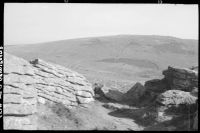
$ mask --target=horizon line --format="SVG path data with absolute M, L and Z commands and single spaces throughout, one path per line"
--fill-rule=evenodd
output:
M 64 41 L 70 40 L 83 39 L 94 38 L 107 37 L 122 36 L 156 36 L 165 37 L 169 37 L 178 39 L 189 40 L 193 40 L 197 41 L 200 39 L 188 38 L 183 38 L 174 36 L 166 35 L 150 34 L 152 35 L 148 34 L 113 34 L 111 35 L 107 35 L 93 36 L 77 37 L 76 38 L 72 37 L 73 38 L 62 39 L 49 41 L 45 41 L 33 43 L 26 43 L 10 44 L 5 44 L 4 42 L 4 47 L 5 45 L 9 46 L 8 45 L 12 46 L 17 45 L 27 45 L 42 44 L 55 42 Z

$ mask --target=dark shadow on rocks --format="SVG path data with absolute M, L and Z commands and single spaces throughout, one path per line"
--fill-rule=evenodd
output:
M 95 94 L 94 98 L 96 99 L 94 100 L 97 100 L 103 103 L 108 103 L 110 102 L 115 103 L 119 103 L 121 102 L 120 98 L 122 98 L 123 94 L 123 93 L 117 90 L 112 90 L 111 88 L 107 88 L 107 87 L 100 83 L 94 83 L 93 85 L 93 89 Z
M 138 83 L 137 83 L 128 91 L 124 95 L 124 99 L 123 97 L 122 103 L 128 105 L 138 107 L 145 107 L 151 104 L 156 100 L 157 96 L 169 89 L 169 85 L 168 85 L 166 80 L 164 79 L 152 79 L 154 80 L 149 80 L 145 82 L 144 87 L 142 84 Z M 138 91 L 135 91 L 136 90 Z
M 115 117 L 124 118 L 133 119 L 135 123 L 139 124 L 137 125 L 145 126 L 145 127 L 150 125 L 154 125 L 156 123 L 156 119 L 157 115 L 151 108 L 143 108 L 141 109 L 120 109 L 113 111 L 109 113 L 108 114 Z
M 164 110 L 164 115 L 172 118 L 170 119 L 163 117 L 159 117 L 157 108 L 158 109 L 160 105 L 154 104 L 151 105 L 147 106 L 147 107 L 135 109 L 123 109 L 125 108 L 117 109 L 113 109 L 113 111 L 109 113 L 108 114 L 115 117 L 122 118 L 126 118 L 134 120 L 135 123 L 141 126 L 145 127 L 145 131 L 151 130 L 152 131 L 161 131 L 159 130 L 166 131 L 189 131 L 193 130 L 192 127 L 194 122 L 193 121 L 197 107 L 195 104 L 188 106 L 170 107 Z
M 98 96 L 100 97 L 95 97 L 95 100 L 97 100 L 103 103 L 116 102 L 114 100 L 106 98 L 105 96 Z
M 191 121 L 192 119 L 192 117 L 187 115 L 180 115 L 175 117 L 174 117 L 170 120 L 165 121 L 163 122 L 159 122 L 154 125 L 148 126 L 145 128 L 144 127 L 144 131 L 190 131 L 194 130 L 192 128 L 193 122 Z
M 197 108 L 196 104 L 193 104 L 189 105 L 179 105 L 178 107 L 174 106 L 170 107 L 165 110 L 165 114 L 170 115 L 170 114 L 174 114 L 179 115 L 179 114 L 186 115 L 191 115 L 195 113 L 197 109 Z
M 153 79 L 155 80 L 150 80 L 145 83 L 145 85 L 142 85 L 142 84 L 138 82 L 133 86 L 125 93 L 123 93 L 117 90 L 108 89 L 107 91 L 105 87 L 104 89 L 104 85 L 99 83 L 95 83 L 93 86 L 95 94 L 95 99 L 100 101 L 101 102 L 106 103 L 110 102 L 122 104 L 130 106 L 140 107 L 144 107 L 147 106 L 155 100 L 157 96 L 158 95 L 162 92 L 163 92 L 168 88 L 165 82 L 167 82 L 163 79 L 161 80 L 159 79 Z

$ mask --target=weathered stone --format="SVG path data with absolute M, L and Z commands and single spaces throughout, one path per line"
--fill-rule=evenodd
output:
M 168 69 L 163 71 L 164 78 L 161 80 L 151 80 L 146 82 L 145 85 L 146 90 L 144 96 L 142 96 L 142 99 L 149 101 L 149 106 L 147 106 L 147 110 L 148 109 L 152 107 L 154 108 L 155 117 L 156 116 L 154 120 L 158 123 L 146 129 L 147 130 L 159 130 L 161 129 L 166 131 L 183 130 L 192 130 L 190 126 L 193 126 L 193 130 L 197 130 L 197 122 L 194 122 L 199 119 L 193 120 L 196 117 L 190 117 L 197 111 L 198 107 L 197 101 L 198 99 L 198 72 L 193 70 L 182 68 L 168 67 Z M 150 98 L 148 97 L 153 97 L 155 98 Z
M 192 114 L 196 111 L 197 107 L 196 105 L 197 97 L 194 96 L 189 93 L 191 92 L 187 92 L 179 90 L 169 90 L 159 95 L 156 100 L 155 105 L 156 103 L 157 120 L 158 122 L 171 121 L 175 118 L 181 117 L 185 115 L 186 116 L 190 115 L 188 114 Z M 180 124 L 183 125 L 183 124 L 184 123 Z M 188 121 L 187 119 L 186 121 Z
M 24 104 L 29 105 L 36 104 L 36 98 L 33 96 L 28 96 L 30 97 L 23 95 L 25 96 L 21 95 L 16 94 L 18 95 L 14 94 L 10 93 L 11 94 L 4 94 L 4 104 Z
M 173 79 L 173 84 L 177 86 L 180 86 L 182 88 L 187 88 L 191 86 L 191 82 L 189 80 L 177 79 Z
M 104 90 L 101 89 L 105 86 L 102 84 L 98 83 L 94 83 L 93 85 L 94 93 L 95 97 L 105 97 L 105 95 L 104 92 L 105 94 Z
M 92 101 L 94 101 L 94 99 L 92 98 L 85 98 L 78 96 L 77 95 L 77 100 L 79 104 L 83 104 L 88 103 Z
M 37 110 L 36 111 L 36 107 L 35 105 L 23 104 L 4 104 L 3 109 L 4 107 L 4 115 L 14 114 L 17 115 L 30 115 L 36 112 Z
M 150 92 L 158 93 L 158 94 L 163 92 L 169 89 L 169 88 L 165 80 L 163 78 L 162 80 L 158 79 L 152 79 L 154 80 L 149 80 L 145 82 L 145 86 L 144 84 L 146 90 Z
M 117 90 L 111 89 L 110 88 L 106 94 L 105 92 L 105 97 L 106 97 L 113 100 L 118 101 L 122 101 L 123 97 L 123 93 Z
M 91 93 L 86 91 L 79 91 L 81 90 L 77 91 L 76 95 L 87 98 L 89 98 L 93 97 Z
M 46 100 L 42 97 L 38 97 L 37 100 L 39 103 L 44 104 L 46 103 Z
M 89 102 L 93 101 L 94 93 L 91 84 L 87 81 L 85 77 L 73 71 L 61 66 L 43 61 L 44 60 L 38 59 L 34 60 L 29 63 L 23 59 L 10 55 L 6 53 L 5 56 L 5 65 L 4 70 L 5 74 L 4 81 L 4 116 L 6 116 L 4 127 L 4 129 L 36 129 L 37 123 L 32 124 L 29 122 L 33 120 L 29 119 L 37 112 L 37 103 L 44 104 L 48 101 L 48 102 L 52 103 L 61 103 L 67 107 L 77 106 L 80 104 L 85 104 Z M 16 117 L 10 117 L 14 115 Z
M 11 94 L 4 94 L 4 103 L 6 104 L 7 103 L 11 103 L 18 104 L 22 103 L 22 99 L 21 95 Z
M 180 90 L 169 90 L 165 92 L 161 94 L 160 94 L 156 100 L 159 103 L 166 106 L 169 105 L 177 105 L 184 104 L 188 105 L 191 104 L 195 104 L 195 103 L 197 99 L 196 97 L 192 96 L 189 92 L 185 92 Z
M 116 89 L 105 86 L 103 84 L 95 83 L 93 86 L 95 93 L 95 97 L 100 97 L 112 100 L 119 101 L 117 102 L 122 101 L 123 97 L 123 93 L 119 91 Z
M 6 116 L 2 119 L 4 119 L 4 128 L 5 130 L 9 129 L 20 130 L 35 130 L 37 129 L 36 118 L 26 117 L 28 116 L 24 117 L 20 117 L 10 116 Z
M 198 73 L 197 71 L 185 68 L 180 68 L 170 67 L 169 65 L 168 69 L 163 71 L 163 75 L 165 76 L 165 80 L 166 80 L 171 89 L 177 89 L 187 91 L 191 91 L 193 87 L 198 87 Z
M 143 96 L 145 92 L 145 88 L 141 83 L 137 82 L 134 86 L 123 95 L 123 100 L 129 101 L 133 103 L 137 103 L 140 99 L 142 95 Z

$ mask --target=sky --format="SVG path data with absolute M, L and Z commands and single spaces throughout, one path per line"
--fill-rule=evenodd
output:
M 185 39 L 198 39 L 198 5 L 167 4 L 83 4 L 49 3 L 5 3 L 4 10 L 4 45 L 11 45 L 30 44 L 75 38 L 114 35 L 124 34 L 139 35 L 155 35 L 172 36 Z

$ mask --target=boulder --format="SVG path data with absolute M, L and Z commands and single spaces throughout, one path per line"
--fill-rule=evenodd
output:
M 38 59 L 29 62 L 21 58 L 16 57 L 5 52 L 4 59 L 5 64 L 4 71 L 4 123 L 4 129 L 30 129 L 32 130 L 37 129 L 37 123 L 36 119 L 32 119 L 37 112 L 37 104 L 45 104 L 47 100 L 49 103 L 60 103 L 69 108 L 80 105 L 89 103 L 89 102 L 93 101 L 94 92 L 91 85 L 84 76 L 64 67 Z
M 161 130 L 159 129 L 170 131 L 175 131 L 173 130 L 180 131 L 186 130 L 188 131 L 193 130 L 197 130 L 198 128 L 198 118 L 196 117 L 198 109 L 198 74 L 197 69 L 196 67 L 192 69 L 182 68 L 171 67 L 169 66 L 167 70 L 163 71 L 164 78 L 160 80 L 161 79 L 156 79 L 150 80 L 145 82 L 145 89 L 146 89 L 144 94 L 141 98 L 148 102 L 145 103 L 150 106 L 146 106 L 147 110 L 149 110 L 149 108 L 153 108 L 153 112 L 155 113 L 155 117 L 154 120 L 158 123 L 146 129 L 147 130 Z M 139 102 L 142 103 L 144 102 Z M 195 113 L 195 117 L 194 116 Z
M 170 89 L 174 89 L 186 91 L 190 92 L 193 88 L 194 87 L 198 87 L 198 71 L 194 70 L 196 69 L 191 70 L 193 69 L 182 68 L 178 68 L 169 66 L 168 69 L 163 71 L 163 75 L 166 77 L 164 77 L 170 87 Z
M 162 105 L 167 106 L 171 106 L 175 105 L 173 106 L 184 105 L 188 105 L 195 104 L 197 99 L 197 97 L 193 96 L 188 92 L 183 91 L 179 90 L 169 90 L 161 94 L 157 97 L 156 102 Z
M 137 98 L 133 101 L 135 101 L 139 103 L 136 105 L 145 106 L 152 103 L 156 98 L 159 94 L 165 91 L 169 88 L 167 85 L 165 80 L 163 79 L 159 80 L 161 79 L 151 79 L 153 80 L 149 80 L 144 83 L 144 86 L 140 84 L 139 86 L 138 82 L 135 87 L 133 87 L 134 89 L 137 85 L 138 87 L 136 88 L 141 88 L 137 90 L 139 91 L 140 89 L 140 95 L 136 96 L 133 97 L 132 96 L 132 100 L 134 97 Z M 126 93 L 131 93 L 129 92 L 128 92 Z M 137 95 L 137 93 L 135 94 Z
M 145 88 L 141 83 L 137 82 L 134 86 L 123 95 L 123 100 L 131 104 L 131 103 L 134 104 L 138 103 L 143 95 L 144 95 L 146 89 Z
M 104 93 L 106 98 L 111 99 L 118 102 L 121 102 L 123 98 L 123 96 L 124 94 L 116 89 L 108 89 L 108 91 L 106 93 Z M 105 90 L 105 89 L 104 89 Z M 105 92 L 105 91 L 104 91 Z
M 95 83 L 93 86 L 94 88 L 95 96 L 98 98 L 106 98 L 108 100 L 113 100 L 118 102 L 122 101 L 123 95 L 124 94 L 116 89 L 105 86 L 104 85 L 99 83 Z
M 144 85 L 146 89 L 146 91 L 152 92 L 156 94 L 159 94 L 165 92 L 165 91 L 170 89 L 165 79 L 154 79 L 146 81 Z
M 95 95 L 95 97 L 104 97 L 105 96 L 104 92 L 102 88 L 104 87 L 104 85 L 99 83 L 94 83 L 93 86 L 94 91 Z
M 183 116 L 184 116 L 188 117 L 189 115 L 194 113 L 197 109 L 197 97 L 194 96 L 189 93 L 191 92 L 187 92 L 179 90 L 169 90 L 163 93 L 158 96 L 155 102 L 156 106 L 157 114 L 157 121 L 161 122 L 168 121 L 172 120 L 177 117 L 182 117 L 185 119 Z M 188 121 L 187 119 L 184 121 Z M 181 125 L 180 123 L 179 125 Z

